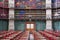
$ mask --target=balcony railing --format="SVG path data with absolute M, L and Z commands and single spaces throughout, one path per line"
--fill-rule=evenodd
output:
M 53 16 L 53 19 L 60 19 L 60 16 Z
M 16 19 L 31 19 L 29 18 L 34 19 L 46 19 L 46 16 L 42 16 L 34 15 L 36 16 L 28 15 L 18 15 L 20 16 L 16 15 L 15 18 Z

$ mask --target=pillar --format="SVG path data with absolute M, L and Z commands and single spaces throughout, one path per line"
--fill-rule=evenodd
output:
M 9 28 L 8 26 L 9 30 L 14 30 L 14 19 L 13 21 L 14 17 L 14 0 L 10 0 L 8 1 L 9 13 Z
M 46 0 L 46 30 L 52 30 L 52 14 L 51 5 L 52 1 L 50 0 Z

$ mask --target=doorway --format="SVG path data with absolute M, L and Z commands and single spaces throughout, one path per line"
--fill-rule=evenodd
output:
M 26 22 L 26 30 L 32 31 L 30 30 L 35 30 L 35 22 Z

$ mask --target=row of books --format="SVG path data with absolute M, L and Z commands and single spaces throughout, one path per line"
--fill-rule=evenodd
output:
M 43 0 L 15 0 L 15 8 L 26 9 L 38 9 L 45 8 L 45 4 L 46 6 L 45 2 L 47 1 Z M 52 6 L 54 7 L 58 6 L 56 7 L 60 7 L 60 0 L 52 0 Z M 2 6 L 5 5 L 3 6 L 7 8 L 8 6 L 8 0 L 4 0 L 4 2 L 3 4 L 3 0 L 0 0 L 0 7 L 4 7 Z
M 0 9 L 0 18 L 8 18 L 8 10 L 4 9 Z
M 52 3 L 60 3 L 60 0 L 52 0 Z
M 15 10 L 15 14 L 19 15 L 20 14 L 45 14 L 46 13 L 44 9 L 44 11 L 36 10 Z
M 53 2 L 52 7 L 57 8 L 55 7 L 60 7 L 60 0 L 52 0 L 52 4 Z
M 5 0 L 4 3 L 4 7 L 7 8 L 8 8 L 8 0 Z
M 45 7 L 45 2 L 41 0 L 16 0 L 16 8 L 28 9 L 36 9 L 37 8 L 38 9 L 44 7 Z
M 0 7 L 3 7 L 3 2 L 0 2 Z
M 8 0 L 0 0 L 0 7 L 3 7 L 8 8 Z

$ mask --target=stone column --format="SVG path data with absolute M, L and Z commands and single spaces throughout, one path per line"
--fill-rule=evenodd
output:
M 46 0 L 46 29 L 44 30 L 52 30 L 52 15 L 51 4 L 52 3 L 51 0 Z
M 13 21 L 14 17 L 14 0 L 9 0 L 8 4 L 10 5 L 8 5 L 9 9 L 9 28 L 8 26 L 9 30 L 14 30 L 14 19 Z

